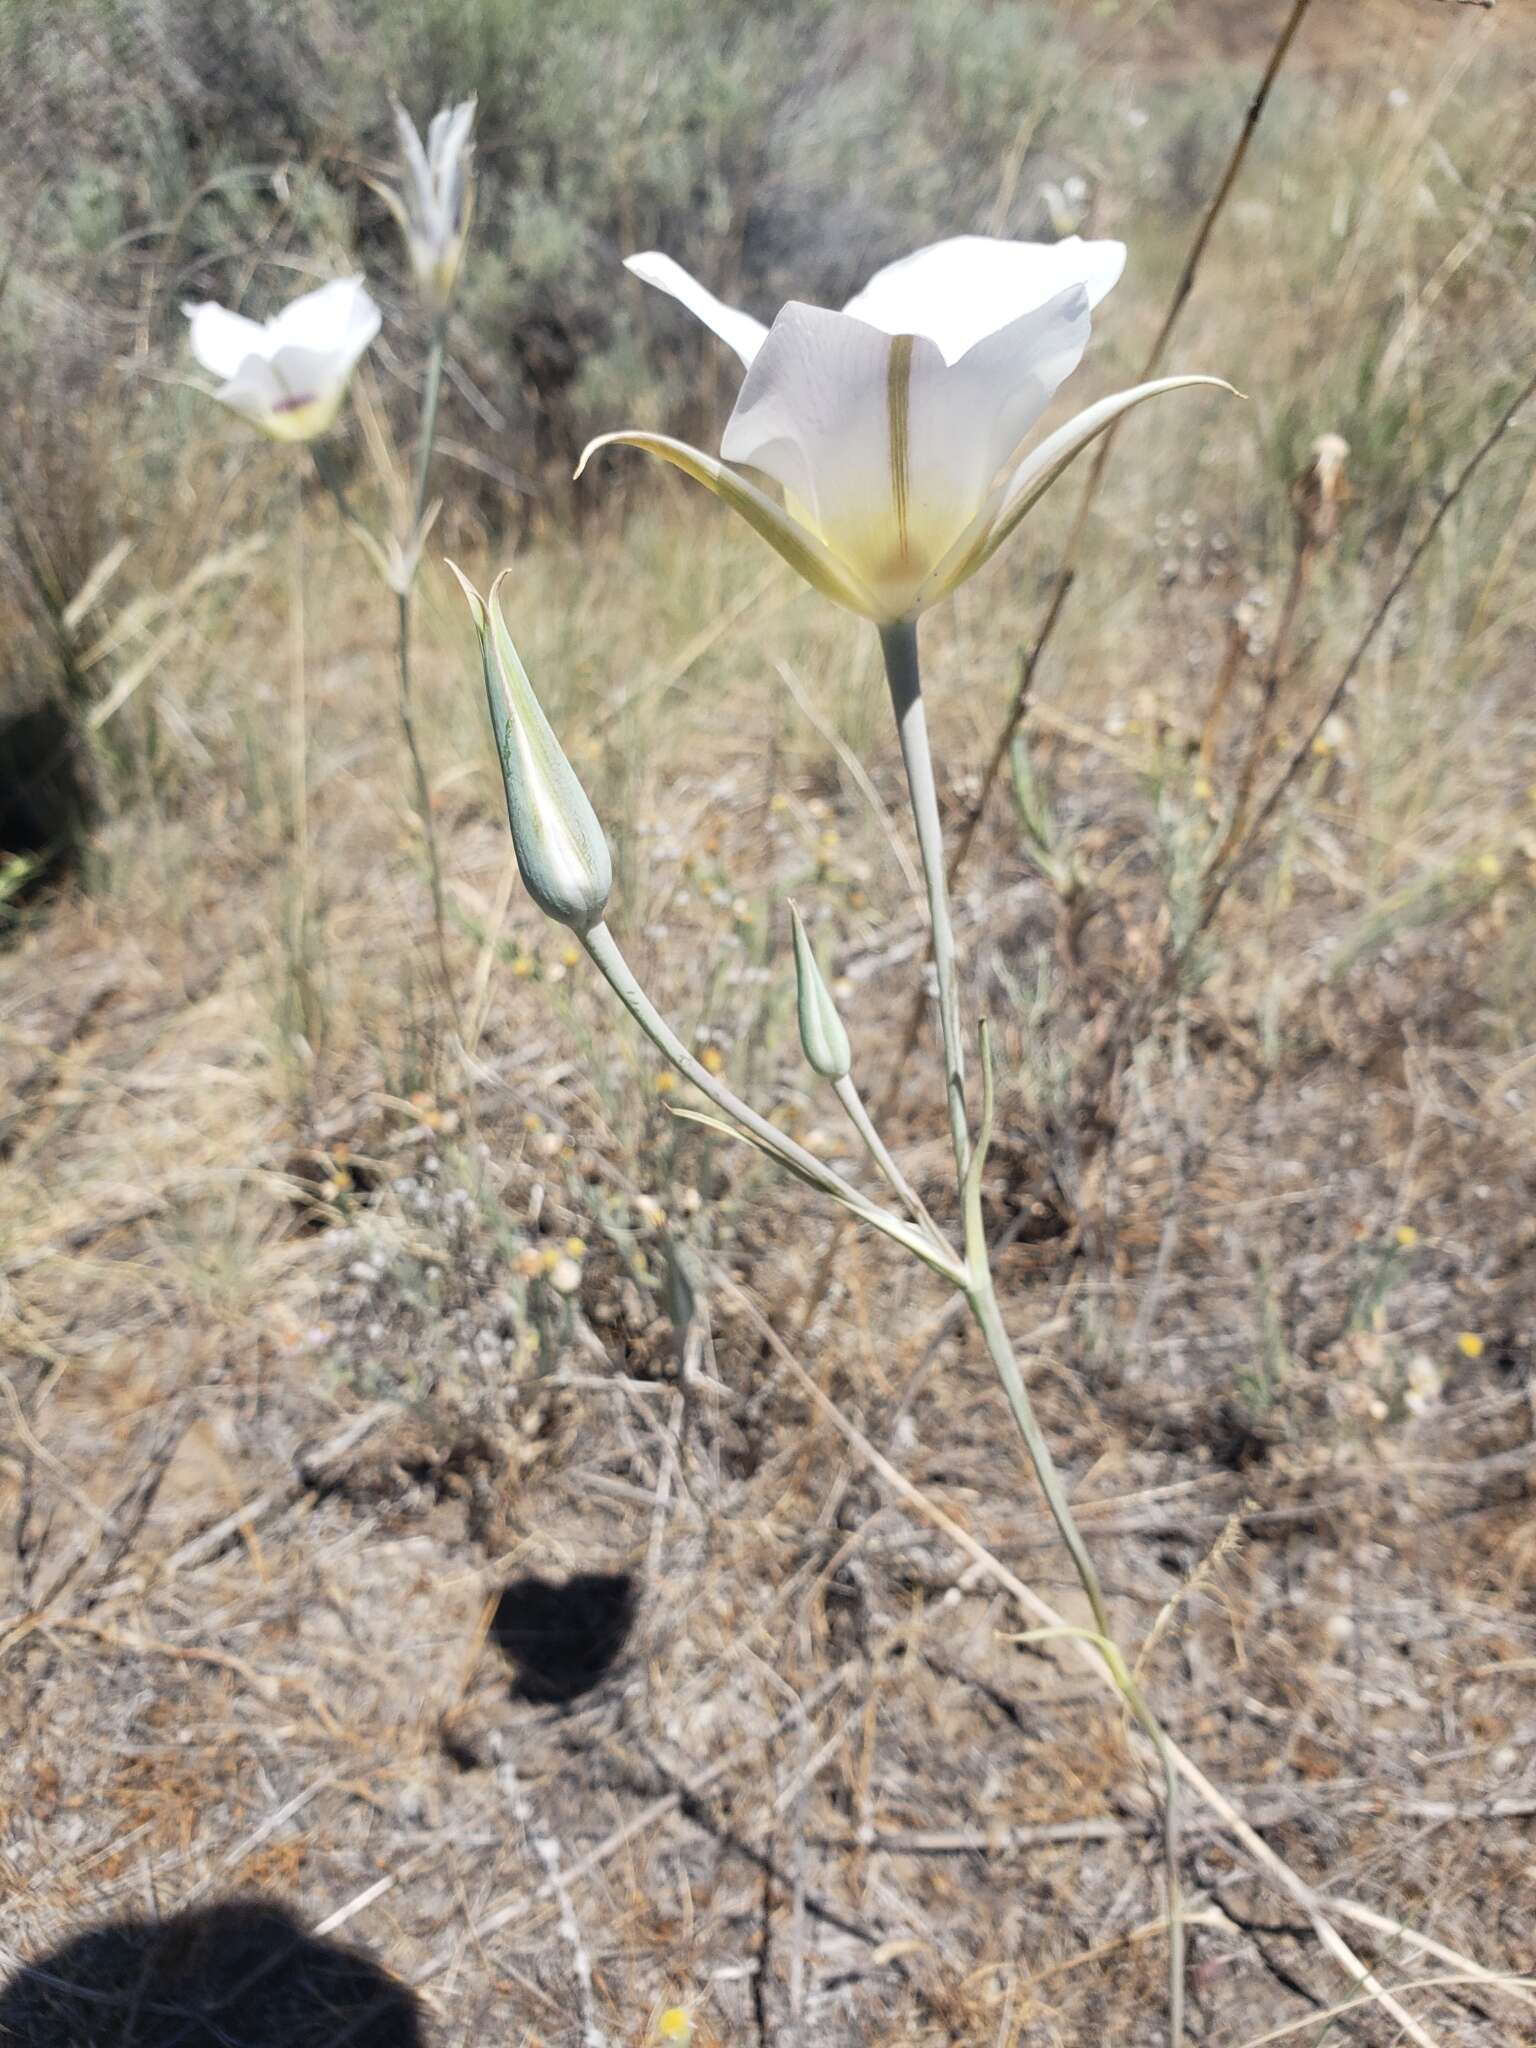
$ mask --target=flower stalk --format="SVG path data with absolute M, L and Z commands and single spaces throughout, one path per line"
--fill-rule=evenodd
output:
M 723 1127 L 730 1135 L 743 1135 L 803 1181 L 832 1197 L 851 1213 L 913 1253 L 957 1287 L 965 1286 L 965 1267 L 947 1246 L 877 1205 L 843 1177 L 755 1111 L 693 1056 L 642 988 L 607 925 L 601 921 L 580 935 L 583 946 L 632 1018 L 673 1067 L 732 1121 Z M 680 1108 L 674 1113 L 690 1117 L 693 1113 Z M 715 1119 L 693 1118 L 713 1126 Z
M 445 999 L 451 999 L 452 982 L 447 953 L 446 918 L 442 868 L 427 772 L 417 733 L 412 655 L 412 633 L 416 567 L 419 560 L 419 544 L 396 593 L 397 628 L 398 717 L 411 766 L 415 803 L 427 857 L 437 964 Z M 424 537 L 429 479 L 439 409 L 445 346 L 446 310 L 435 318 L 425 375 L 415 463 L 411 532 Z
M 398 100 L 393 107 L 401 145 L 403 189 L 377 186 L 401 228 L 421 299 L 431 322 L 414 464 L 408 565 L 396 584 L 398 704 L 400 722 L 411 764 L 417 810 L 427 855 L 438 968 L 445 997 L 451 999 L 442 868 L 428 780 L 417 735 L 412 650 L 415 575 L 422 541 L 430 524 L 428 490 L 440 403 L 449 314 L 460 273 L 474 208 L 473 133 L 476 105 L 474 98 L 440 110 L 430 123 L 426 145 Z
M 996 1370 L 1047 1507 L 1072 1564 L 1093 1619 L 1092 1635 L 1120 1697 L 1157 1750 L 1164 1778 L 1163 1815 L 1169 1931 L 1169 2048 L 1184 2048 L 1185 1944 L 1179 1877 L 1178 1776 L 1165 1734 L 1117 1645 L 1098 1570 L 1078 1526 L 1050 1445 L 1039 1423 L 998 1303 L 984 1226 L 982 1181 L 994 1123 L 995 1085 L 989 1025 L 980 1024 L 981 1109 L 974 1144 L 968 1130 L 960 1034 L 957 965 L 940 822 L 922 699 L 915 624 L 882 628 L 881 639 L 927 885 L 943 1047 L 946 1088 L 962 1211 L 965 1276 L 961 1290 Z
M 1177 1767 L 1166 1736 L 1116 1642 L 1099 1573 L 1076 1521 L 1052 1451 L 1037 1417 L 1001 1313 L 992 1276 L 981 1202 L 981 1182 L 994 1123 L 995 1088 L 989 1026 L 984 1019 L 979 1027 L 982 1104 L 975 1145 L 963 1183 L 964 1238 L 967 1274 L 966 1300 L 998 1375 L 1052 1520 L 1067 1551 L 1093 1619 L 1093 1630 L 1080 1632 L 1099 1650 L 1113 1685 L 1157 1752 L 1163 1775 L 1163 1822 L 1169 1941 L 1169 2028 L 1171 2048 L 1182 2048 L 1184 2036 L 1185 1940 L 1179 1873 L 1180 1840 Z
M 881 627 L 880 637 L 908 785 L 927 893 L 945 1068 L 945 1092 L 957 1175 L 963 1182 L 969 1166 L 971 1150 L 965 1099 L 964 1051 L 959 1019 L 958 974 L 946 876 L 943 840 L 919 670 L 916 623 L 911 621 Z
M 831 1085 L 873 1164 L 906 1213 L 888 1211 L 775 1128 L 696 1061 L 637 982 L 601 915 L 577 929 L 592 960 L 650 1041 L 722 1114 L 679 1113 L 745 1139 L 940 1273 L 964 1298 L 994 1364 L 1049 1509 L 1083 1589 L 1105 1671 L 1164 1762 L 1172 2048 L 1183 2045 L 1183 1934 L 1178 1892 L 1175 1780 L 1167 1742 L 1113 1637 L 1106 1599 L 1008 1336 L 989 1263 L 980 1190 L 995 1107 L 990 1044 L 982 1027 L 981 1120 L 973 1140 L 968 1109 L 957 956 L 942 827 L 919 668 L 917 619 L 983 568 L 1067 467 L 1133 408 L 1162 393 L 1202 385 L 1231 391 L 1219 378 L 1162 377 L 1098 401 L 1032 446 L 1031 432 L 1087 347 L 1092 309 L 1117 280 L 1126 254 L 1118 243 L 1036 245 L 958 236 L 886 267 L 840 313 L 791 301 L 769 327 L 720 301 L 659 251 L 630 259 L 631 270 L 687 307 L 736 352 L 746 373 L 718 454 L 639 429 L 601 436 L 584 451 L 577 476 L 599 448 L 628 443 L 678 468 L 718 496 L 816 590 L 878 628 L 925 881 L 940 1025 L 944 1095 L 964 1237 L 962 1254 L 950 1247 L 878 1132 L 853 1081 L 853 1049 L 792 905 L 800 1040 L 809 1067 Z

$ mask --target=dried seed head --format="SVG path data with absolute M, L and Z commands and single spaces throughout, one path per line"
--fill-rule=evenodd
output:
M 1299 546 L 1313 550 L 1327 544 L 1335 535 L 1341 514 L 1350 497 L 1346 471 L 1350 449 L 1344 438 L 1331 432 L 1319 436 L 1313 445 L 1309 463 L 1293 482 L 1290 499 L 1297 524 Z

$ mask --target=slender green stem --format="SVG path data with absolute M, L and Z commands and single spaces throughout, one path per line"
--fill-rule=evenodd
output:
M 921 1199 L 903 1174 L 874 1126 L 861 1096 L 850 1075 L 846 1075 L 832 1084 L 838 1099 L 878 1169 L 918 1223 L 938 1245 L 948 1248 L 945 1240 Z
M 1180 1837 L 1177 1766 L 1164 1731 L 1132 1675 L 1114 1639 L 1102 1584 L 1074 1516 L 1047 1440 L 1041 1430 L 998 1306 L 991 1277 L 984 1264 L 966 1297 L 997 1370 L 1053 1520 L 1072 1561 L 1094 1619 L 1093 1638 L 1126 1705 L 1156 1748 L 1164 1779 L 1163 1816 L 1164 1853 L 1168 1894 L 1170 2038 L 1173 2048 L 1181 2048 L 1184 2029 L 1185 1936 L 1179 1875 Z
M 982 1106 L 974 1150 L 961 1186 L 965 1250 L 969 1279 L 965 1296 L 992 1359 L 1054 1523 L 1071 1560 L 1093 1617 L 1092 1638 L 1120 1695 L 1157 1750 L 1164 1777 L 1163 1830 L 1168 1892 L 1170 2048 L 1182 2048 L 1184 2029 L 1185 1936 L 1179 1876 L 1179 1820 L 1177 1763 L 1167 1739 L 1115 1641 L 1101 1579 L 1076 1521 L 1048 1441 L 1041 1428 L 1003 1319 L 990 1267 L 981 1201 L 982 1176 L 993 1127 L 995 1096 L 989 1033 L 985 1021 L 981 1028 Z
M 411 630 L 416 558 L 413 554 L 408 582 L 398 595 L 398 651 L 400 719 L 412 765 L 418 810 L 427 849 L 437 958 L 445 996 L 451 996 L 452 984 L 448 965 L 442 871 L 427 777 L 416 733 L 411 655 Z M 412 531 L 406 545 L 413 546 L 426 510 L 428 484 L 438 416 L 445 349 L 446 315 L 435 319 L 426 368 L 416 459 Z
M 1099 1575 L 1073 1516 L 1053 1454 L 1039 1424 L 1001 1316 L 990 1274 L 975 1276 L 967 1299 L 1000 1379 L 1053 1520 L 1068 1551 L 1100 1634 L 1110 1636 L 1110 1621 Z
M 413 584 L 395 585 L 396 617 L 397 710 L 411 768 L 414 808 L 421 826 L 428 859 L 437 964 L 445 995 L 452 987 L 447 957 L 445 911 L 441 864 L 430 800 L 430 788 L 415 723 L 411 638 Z M 389 577 L 389 566 L 380 542 L 350 504 L 344 485 L 328 452 L 318 440 L 309 443 L 316 471 L 332 497 L 345 527 L 366 545 L 382 575 Z
M 580 937 L 585 949 L 633 1019 L 666 1059 L 709 1100 L 791 1171 L 848 1207 L 853 1213 L 914 1253 L 960 1288 L 965 1282 L 964 1268 L 948 1247 L 937 1246 L 899 1217 L 879 1207 L 843 1177 L 756 1112 L 694 1057 L 644 992 L 607 925 L 601 921 Z
M 943 839 L 921 688 L 916 625 L 912 621 L 881 626 L 880 637 L 908 783 L 927 890 L 944 1055 L 946 1095 L 958 1178 L 963 1180 L 969 1165 L 970 1143 L 965 1100 L 964 1051 L 959 1022 L 958 981 L 953 930 L 948 897 Z
M 451 997 L 452 981 L 447 957 L 445 908 L 441 864 L 431 806 L 430 788 L 416 730 L 411 652 L 412 592 L 409 587 L 397 594 L 397 644 L 398 714 L 412 770 L 415 806 L 422 828 L 427 853 L 437 962 L 445 997 Z
M 435 320 L 427 362 L 415 466 L 414 523 L 418 526 L 426 509 L 431 460 L 434 446 L 444 364 L 446 333 L 446 315 Z
M 426 497 L 440 398 L 446 326 L 440 318 L 434 325 L 426 371 L 414 469 L 414 492 L 411 528 L 403 540 L 401 559 L 410 564 L 395 585 L 396 604 L 397 710 L 411 768 L 414 802 L 427 853 L 437 965 L 445 996 L 451 995 L 452 983 L 448 960 L 442 867 L 430 797 L 430 786 L 416 726 L 412 644 L 413 598 L 417 540 L 426 507 Z M 382 573 L 393 579 L 381 545 L 353 510 L 327 450 L 317 441 L 310 444 L 316 468 L 335 501 L 344 524 L 368 542 Z

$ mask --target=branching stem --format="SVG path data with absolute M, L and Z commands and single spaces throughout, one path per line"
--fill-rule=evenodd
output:
M 605 922 L 600 922 L 580 937 L 585 949 L 627 1011 L 669 1063 L 767 1153 L 811 1185 L 832 1196 L 858 1218 L 892 1238 L 959 1287 L 965 1285 L 965 1270 L 949 1248 L 875 1203 L 834 1170 L 754 1110 L 694 1057 L 646 994 Z

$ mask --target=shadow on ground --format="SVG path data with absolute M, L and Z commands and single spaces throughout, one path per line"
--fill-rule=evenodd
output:
M 417 1999 L 361 1951 L 308 1934 L 285 1907 L 255 1895 L 186 1911 L 161 1921 L 126 1918 L 96 1926 L 25 1964 L 0 1990 L 0 2043 L 6 2048 L 426 2048 Z
M 559 1583 L 530 1574 L 506 1585 L 491 1624 L 491 1637 L 516 1669 L 518 1696 L 533 1702 L 566 1704 L 593 1690 L 608 1673 L 623 1650 L 635 1618 L 636 1598 L 633 1579 L 626 1573 L 581 1573 Z

